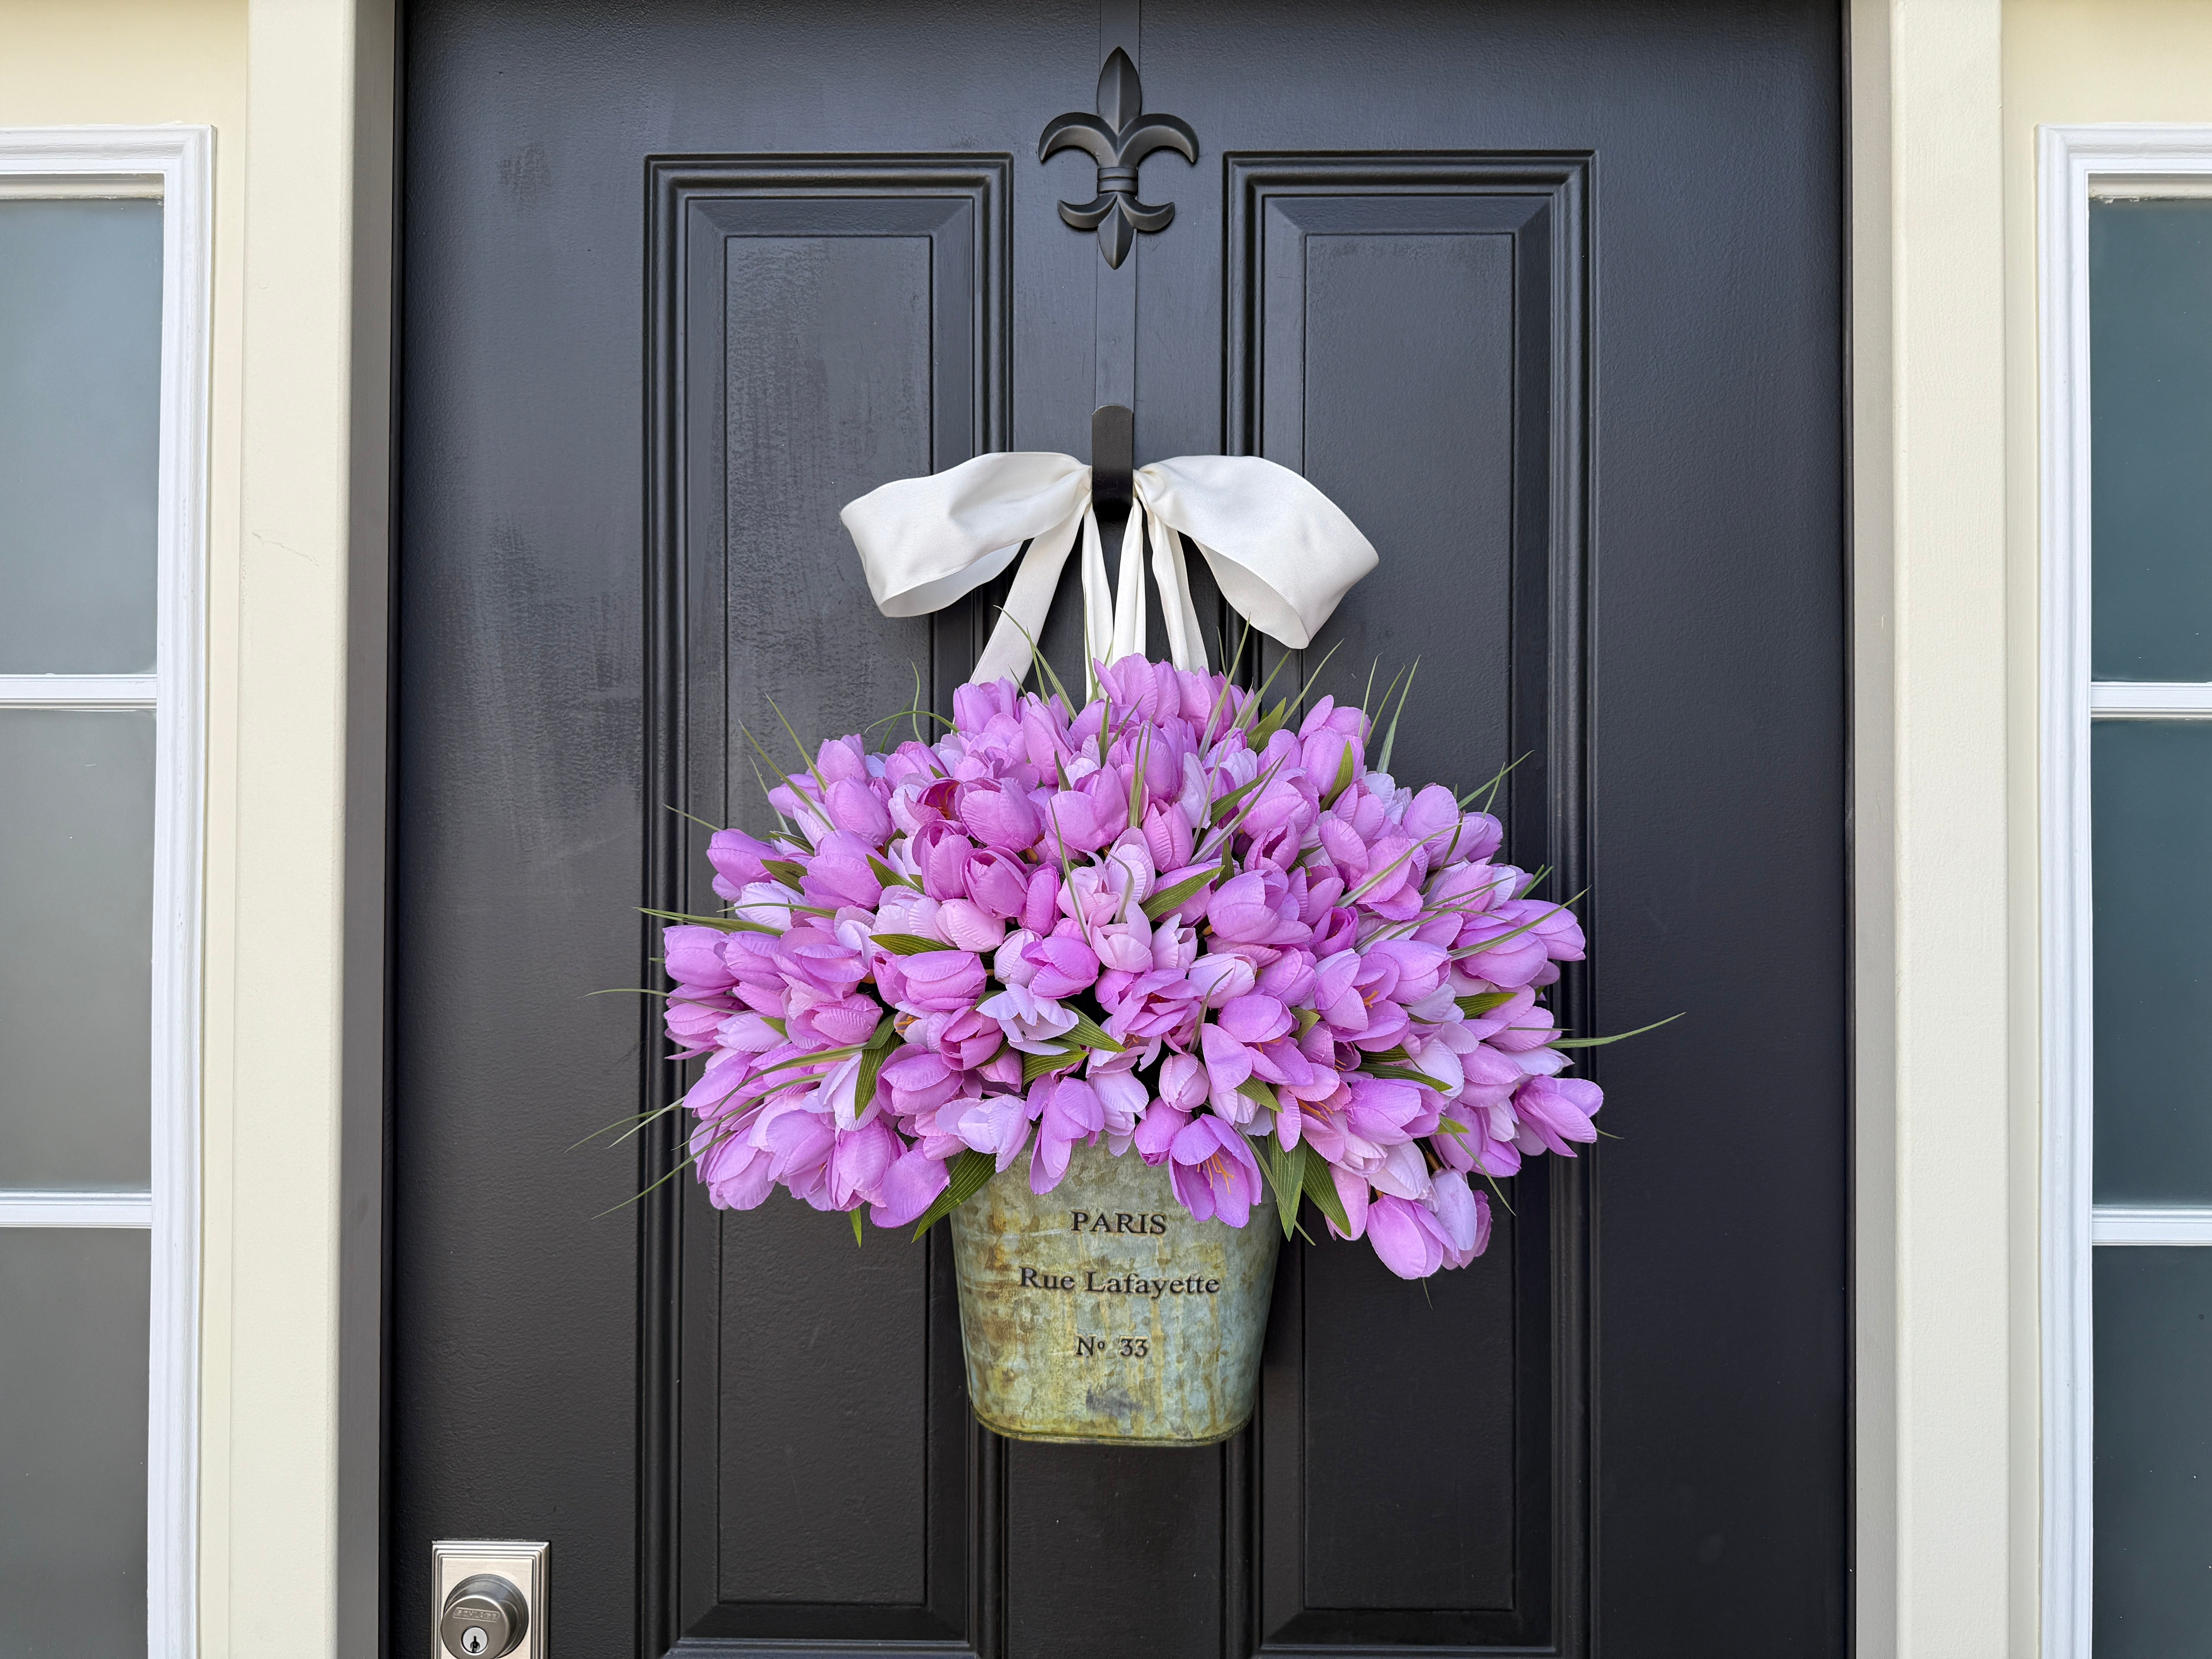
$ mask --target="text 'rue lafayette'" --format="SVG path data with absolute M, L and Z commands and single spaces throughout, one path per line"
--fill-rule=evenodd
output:
M 1152 1279 L 1085 1270 L 1079 1285 L 1075 1275 L 1042 1271 L 1032 1267 L 1021 1267 L 1019 1283 L 1022 1287 L 1059 1291 L 1158 1298 L 1166 1295 L 1218 1295 L 1221 1280 L 1198 1275 L 1170 1279 Z

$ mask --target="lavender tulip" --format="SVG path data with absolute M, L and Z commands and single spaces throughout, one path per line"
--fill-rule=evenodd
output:
M 1074 710 L 1005 682 L 957 691 L 951 730 L 873 754 L 858 737 L 833 738 L 769 794 L 791 826 L 768 839 L 718 831 L 707 853 L 735 931 L 680 922 L 667 928 L 665 1025 L 677 1052 L 708 1060 L 685 1099 L 701 1178 L 718 1206 L 752 1207 L 776 1184 L 820 1209 L 868 1209 L 878 1226 L 909 1223 L 945 1191 L 948 1160 L 976 1149 L 1003 1170 L 1027 1149 L 1038 1191 L 1060 1181 L 1078 1139 L 1164 1164 L 1192 1214 L 1246 1225 L 1264 1194 L 1246 1128 L 1319 1160 L 1343 1204 L 1346 1232 L 1407 1277 L 1466 1265 L 1488 1244 L 1488 1198 L 1472 1183 L 1589 1141 L 1600 1091 L 1573 1077 L 1544 992 L 1588 946 L 1571 911 L 1524 894 L 1530 878 L 1498 858 L 1503 828 L 1437 785 L 1409 789 L 1365 763 L 1372 729 L 1362 711 L 1322 697 L 1290 728 L 1260 734 L 1249 694 L 1216 678 L 1128 658 L 1097 666 L 1100 696 Z M 1052 1055 L 1055 1072 L 1025 1082 L 1024 1057 Z
M 1176 1195 L 1194 1218 L 1202 1221 L 1217 1218 L 1231 1226 L 1243 1226 L 1261 1194 L 1261 1178 L 1255 1158 L 1243 1133 L 1220 1118 L 1206 1115 L 1194 1118 L 1176 1137 L 1170 1149 L 1170 1178 Z

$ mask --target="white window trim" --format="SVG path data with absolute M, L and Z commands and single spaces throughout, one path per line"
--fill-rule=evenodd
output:
M 157 670 L 149 676 L 9 677 L 0 680 L 0 705 L 20 707 L 152 707 L 155 709 L 151 1178 L 148 1194 L 0 1194 L 0 1225 L 147 1226 L 150 1231 L 149 1419 L 148 1427 L 148 1651 L 152 1659 L 187 1659 L 197 1651 L 197 1537 L 199 1342 L 200 1017 L 204 746 L 204 574 L 206 560 L 212 224 L 212 129 L 180 125 L 0 129 L 0 196 L 159 196 L 164 204 L 157 525 Z
M 2091 1659 L 2094 1547 L 2094 1396 L 2091 1257 L 2097 1244 L 2212 1243 L 2203 1211 L 2093 1206 L 2094 1001 L 2091 895 L 2090 736 L 2092 719 L 2212 719 L 2212 693 L 2201 685 L 2092 685 L 2090 647 L 2091 459 L 2088 280 L 2089 204 L 2097 197 L 2212 194 L 2212 126 L 2172 125 L 2045 125 L 2039 129 L 2038 247 L 2040 314 L 2041 725 L 2043 1179 L 2042 1182 L 2043 1651 L 2045 1659 Z

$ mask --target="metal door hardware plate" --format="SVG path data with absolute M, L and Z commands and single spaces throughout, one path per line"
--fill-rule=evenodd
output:
M 428 1652 L 435 1659 L 471 1659 L 477 1651 L 492 1659 L 501 1628 L 497 1620 L 457 1620 L 451 1633 L 461 1645 L 457 1651 L 447 1639 L 447 1605 L 465 1582 L 485 1577 L 505 1581 L 520 1594 L 523 1614 L 520 1639 L 505 1651 L 505 1659 L 547 1659 L 548 1544 L 539 1540 L 434 1540 L 432 1546 L 431 1631 Z

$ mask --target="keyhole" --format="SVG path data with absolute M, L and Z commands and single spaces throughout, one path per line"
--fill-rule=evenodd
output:
M 483 1629 L 480 1626 L 471 1626 L 467 1628 L 463 1637 L 462 1648 L 466 1654 L 472 1656 L 483 1654 L 489 1645 L 489 1639 Z

